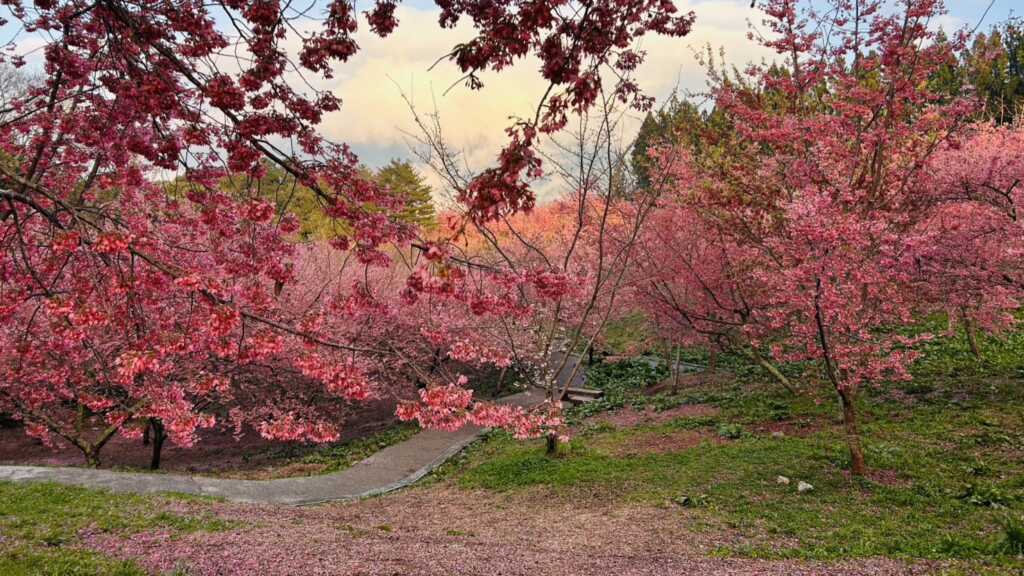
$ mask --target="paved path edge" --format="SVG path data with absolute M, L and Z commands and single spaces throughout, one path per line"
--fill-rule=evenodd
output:
M 411 469 L 398 467 L 386 457 L 390 449 L 414 446 L 418 439 L 427 440 L 422 435 L 437 432 L 424 431 L 403 442 L 388 447 L 344 470 L 323 475 L 262 480 L 235 480 L 193 475 L 119 471 L 75 467 L 0 465 L 0 481 L 23 482 L 47 482 L 136 494 L 175 493 L 218 498 L 236 502 L 306 506 L 330 502 L 349 501 L 381 495 L 408 487 L 426 476 L 479 439 L 486 429 L 465 428 L 451 433 L 452 441 L 441 448 L 428 448 L 428 452 L 436 451 L 427 461 Z M 507 403 L 524 406 L 535 404 L 539 400 L 531 392 L 525 392 L 501 400 Z M 367 469 L 377 469 L 383 478 L 378 485 L 367 488 L 364 478 Z
M 382 495 L 409 487 L 425 477 L 445 463 L 451 458 L 460 453 L 480 438 L 489 429 L 482 429 L 472 436 L 454 443 L 431 462 L 399 480 L 382 486 L 351 495 L 342 496 L 337 498 L 312 499 L 296 503 L 297 506 L 309 506 L 333 502 L 352 501 Z

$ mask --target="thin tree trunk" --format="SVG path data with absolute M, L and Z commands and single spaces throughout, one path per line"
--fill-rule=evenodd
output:
M 816 282 L 816 290 L 814 302 L 815 308 L 815 318 L 819 340 L 826 369 L 827 375 L 840 397 L 846 436 L 851 459 L 851 472 L 854 476 L 863 477 L 866 472 L 866 466 L 861 445 L 854 401 L 854 392 L 848 387 L 842 385 L 842 381 L 832 358 L 831 349 L 822 311 L 820 304 L 821 282 L 820 277 Z
M 755 349 L 751 348 L 747 355 L 754 360 L 788 391 L 794 395 L 798 394 L 791 382 L 777 367 L 758 353 Z
M 855 399 L 853 393 L 845 389 L 841 389 L 839 392 L 842 408 L 845 432 L 847 439 L 850 454 L 851 464 L 851 473 L 855 476 L 861 477 L 865 475 L 866 471 L 866 466 L 863 451 L 860 441 L 859 430 L 854 402 Z
M 965 312 L 961 310 L 962 321 L 967 342 L 972 353 L 976 359 L 981 359 L 981 354 L 979 344 L 978 345 L 976 330 L 972 322 Z
M 79 449 L 82 451 L 87 467 L 92 468 L 99 468 L 101 464 L 99 456 L 100 448 L 94 445 L 89 444 L 87 445 L 78 445 Z
M 153 431 L 152 444 L 152 451 L 150 467 L 151 470 L 158 470 L 160 466 L 162 447 L 166 438 L 165 430 L 161 420 L 156 418 L 150 418 L 150 425 Z
M 673 388 L 677 389 L 679 384 L 680 360 L 680 355 L 681 351 L 679 347 L 676 348 L 675 361 L 673 367 Z
M 495 389 L 494 395 L 496 398 L 499 397 L 504 390 L 504 384 L 507 371 L 507 367 L 503 367 L 500 372 L 497 383 Z

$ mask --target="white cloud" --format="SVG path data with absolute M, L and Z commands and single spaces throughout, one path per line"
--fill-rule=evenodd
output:
M 487 166 L 505 141 L 504 129 L 510 124 L 509 116 L 531 116 L 546 86 L 537 70 L 538 61 L 526 59 L 512 68 L 482 76 L 486 87 L 475 92 L 457 83 L 461 75 L 455 65 L 445 60 L 430 68 L 456 44 L 474 36 L 468 24 L 448 31 L 437 26 L 437 11 L 399 7 L 400 24 L 392 36 L 381 40 L 366 32 L 360 32 L 361 55 L 340 69 L 344 74 L 333 88 L 344 101 L 342 110 L 326 118 L 322 131 L 330 138 L 350 143 L 370 161 L 382 162 L 381 151 L 390 154 L 407 143 L 406 132 L 415 131 L 412 115 L 402 97 L 403 91 L 423 114 L 434 111 L 435 105 L 451 144 L 465 153 L 466 159 L 475 170 Z M 749 0 L 678 1 L 681 10 L 695 10 L 698 20 L 691 35 L 678 39 L 650 36 L 640 45 L 649 55 L 636 77 L 646 92 L 660 98 L 676 90 L 701 90 L 705 85 L 705 75 L 693 56 L 709 43 L 716 51 L 723 47 L 730 62 L 739 64 L 763 58 L 764 51 L 746 38 L 748 18 L 759 22 L 761 13 L 749 8 Z M 635 119 L 629 129 L 634 129 L 639 120 Z

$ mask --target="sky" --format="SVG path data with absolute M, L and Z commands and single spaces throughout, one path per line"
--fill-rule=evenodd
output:
M 337 67 L 334 80 L 319 82 L 318 87 L 334 91 L 343 101 L 342 109 L 326 118 L 321 129 L 332 140 L 349 143 L 367 165 L 380 166 L 392 159 L 412 158 L 410 134 L 417 133 L 406 99 L 422 114 L 439 113 L 449 145 L 462 152 L 467 166 L 476 170 L 487 166 L 505 140 L 504 130 L 511 116 L 526 116 L 532 112 L 545 86 L 537 71 L 537 61 L 529 59 L 499 74 L 483 74 L 484 88 L 476 92 L 456 83 L 460 75 L 454 65 L 446 61 L 431 66 L 457 43 L 472 38 L 472 30 L 464 24 L 451 31 L 437 27 L 438 9 L 430 0 L 405 0 L 398 9 L 399 27 L 388 39 L 377 38 L 364 29 L 357 34 L 362 51 L 348 63 Z M 681 39 L 645 38 L 642 46 L 648 53 L 647 61 L 636 74 L 645 92 L 662 100 L 674 91 L 687 92 L 700 91 L 705 85 L 705 77 L 694 56 L 706 46 L 723 51 L 728 63 L 741 64 L 769 56 L 745 37 L 750 23 L 760 24 L 760 12 L 750 8 L 750 0 L 675 0 L 682 11 L 694 10 L 698 18 L 691 34 Z M 978 25 L 991 0 L 947 0 L 948 14 L 935 24 L 947 30 Z M 1007 18 L 1020 0 L 995 0 L 980 28 Z M 40 44 L 39 39 L 21 35 L 17 52 L 29 51 Z M 638 128 L 641 117 L 630 117 L 626 130 Z M 10 24 L 0 29 L 9 39 L 13 32 Z M 358 0 L 358 7 L 370 6 L 369 0 Z
M 345 101 L 342 110 L 326 119 L 323 129 L 328 136 L 349 142 L 368 165 L 379 165 L 393 158 L 410 158 L 410 133 L 416 133 L 412 117 L 404 98 L 409 98 L 420 113 L 437 112 L 451 144 L 463 152 L 466 162 L 475 170 L 487 165 L 504 141 L 503 129 L 513 115 L 529 115 L 545 86 L 536 71 L 536 61 L 528 60 L 500 74 L 484 74 L 485 88 L 474 92 L 460 85 L 453 86 L 460 74 L 448 61 L 431 67 L 453 45 L 472 36 L 468 27 L 446 32 L 436 26 L 438 10 L 430 0 L 406 0 L 399 9 L 400 26 L 391 38 L 380 40 L 367 35 L 360 41 L 363 51 L 339 76 L 335 90 Z M 643 46 L 649 57 L 636 76 L 646 92 L 662 100 L 674 91 L 701 91 L 707 83 L 695 55 L 709 44 L 716 52 L 722 48 L 729 63 L 741 64 L 769 56 L 746 38 L 749 23 L 760 24 L 760 13 L 750 8 L 750 0 L 676 0 L 681 10 L 693 10 L 698 17 L 692 33 L 682 39 L 646 38 Z M 990 0 L 947 0 L 948 14 L 935 24 L 949 30 L 965 26 L 972 28 L 982 19 Z M 1017 0 L 996 0 L 983 21 L 982 28 L 1009 17 Z M 641 119 L 634 116 L 631 123 L 637 127 Z

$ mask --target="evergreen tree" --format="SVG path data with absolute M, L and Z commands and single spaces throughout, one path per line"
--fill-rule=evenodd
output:
M 436 224 L 436 215 L 432 197 L 432 189 L 427 185 L 422 177 L 408 161 L 392 160 L 389 164 L 379 169 L 376 173 L 375 177 L 378 182 L 406 199 L 407 205 L 399 217 L 427 228 L 433 228 Z

